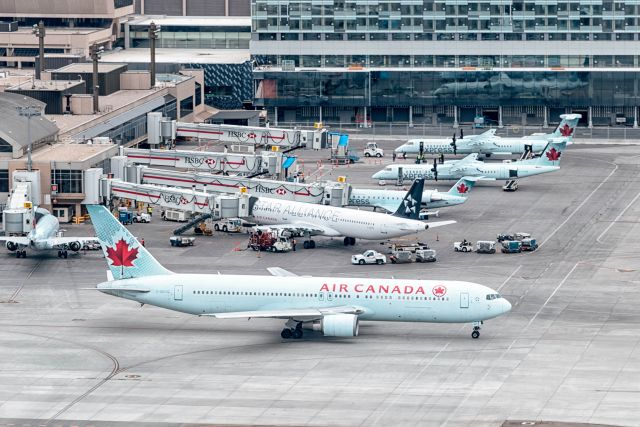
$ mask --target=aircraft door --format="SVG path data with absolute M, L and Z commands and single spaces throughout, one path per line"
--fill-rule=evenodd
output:
M 462 292 L 460 295 L 460 308 L 469 308 L 469 294 L 465 292 Z
M 509 178 L 516 178 L 518 177 L 518 173 L 517 169 L 509 169 Z
M 183 285 L 175 285 L 174 288 L 174 300 L 177 301 L 182 301 L 183 299 Z

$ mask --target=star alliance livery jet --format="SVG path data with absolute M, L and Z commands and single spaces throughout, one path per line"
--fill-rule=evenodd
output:
M 285 339 L 303 337 L 303 328 L 319 331 L 326 336 L 353 337 L 358 336 L 360 320 L 448 323 L 474 323 L 472 338 L 478 338 L 481 321 L 497 317 L 510 311 L 512 305 L 494 290 L 479 284 L 461 281 L 385 279 L 299 276 L 279 268 L 270 269 L 272 276 L 185 274 L 176 274 L 163 267 L 104 206 L 88 205 L 88 211 L 108 264 L 108 281 L 97 285 L 96 289 L 107 294 L 184 313 L 223 319 L 246 318 L 277 318 L 287 321 L 280 335 Z
M 344 245 L 354 245 L 357 238 L 368 240 L 380 240 L 418 233 L 426 229 L 455 223 L 455 221 L 446 221 L 432 222 L 428 224 L 418 220 L 420 212 L 424 183 L 423 179 L 417 179 L 405 195 L 400 204 L 396 204 L 395 213 L 391 215 L 367 211 L 284 200 L 261 197 L 253 204 L 251 212 L 256 223 L 287 231 L 294 235 L 301 235 L 307 237 L 318 235 L 330 237 L 337 237 L 344 236 Z M 315 241 L 308 239 L 303 244 L 304 249 L 311 249 L 315 247 Z
M 454 134 L 453 139 L 413 139 L 394 150 L 398 154 L 419 154 L 421 143 L 424 154 L 465 154 L 478 153 L 488 157 L 494 154 L 498 155 L 509 154 L 522 154 L 529 148 L 535 154 L 539 154 L 552 139 L 565 138 L 570 145 L 581 115 L 577 114 L 564 114 L 560 116 L 562 120 L 554 132 L 549 134 L 535 134 L 524 137 L 501 137 L 495 135 L 495 128 L 478 135 L 463 137 L 456 139 Z

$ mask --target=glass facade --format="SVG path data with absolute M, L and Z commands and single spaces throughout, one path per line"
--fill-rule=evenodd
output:
M 217 49 L 249 49 L 249 44 L 251 37 L 250 27 L 233 27 L 227 26 L 221 27 L 199 26 L 179 26 L 163 25 L 161 31 L 158 35 L 158 39 L 155 47 L 162 48 Z M 149 48 L 148 26 L 144 25 L 131 25 L 130 30 L 130 48 Z
M 51 184 L 57 184 L 58 193 L 83 193 L 83 170 L 63 170 L 53 169 L 51 172 Z

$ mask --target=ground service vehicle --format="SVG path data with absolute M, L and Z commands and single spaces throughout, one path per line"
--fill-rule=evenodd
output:
M 217 221 L 214 225 L 214 231 L 233 232 L 241 232 L 242 228 L 243 221 L 239 218 L 227 218 Z
M 414 255 L 412 252 L 408 251 L 394 251 L 390 256 L 389 258 L 393 264 L 404 263 L 409 263 L 414 261 Z
M 427 243 L 416 242 L 418 243 L 406 244 L 399 244 L 393 243 L 389 248 L 389 254 L 397 251 L 406 251 L 414 253 L 419 250 L 426 250 L 430 249 Z
M 526 238 L 521 240 L 522 247 L 522 251 L 535 251 L 538 247 L 538 245 L 536 239 Z
M 176 236 L 172 236 L 171 238 L 170 236 L 170 242 L 171 246 L 176 247 L 181 247 L 192 246 L 194 245 L 195 237 Z
M 502 247 L 501 251 L 504 253 L 520 253 L 522 250 L 522 243 L 519 241 L 514 240 L 510 241 L 503 241 L 502 243 Z
M 147 213 L 138 213 L 134 215 L 133 214 L 132 221 L 134 223 L 147 223 L 151 222 L 151 216 Z
M 454 251 L 459 252 L 472 252 L 473 250 L 473 244 L 470 242 L 465 240 L 461 242 L 454 242 Z
M 132 224 L 133 220 L 133 214 L 129 211 L 125 209 L 121 209 L 118 213 L 118 219 L 122 225 Z
M 476 252 L 478 253 L 494 254 L 496 251 L 495 247 L 496 243 L 495 241 L 477 241 L 476 244 Z
M 501 242 L 506 241 L 516 240 L 514 235 L 509 233 L 502 233 L 497 235 L 497 241 L 501 243 Z
M 354 264 L 364 265 L 365 264 L 376 264 L 380 265 L 382 264 L 386 264 L 387 260 L 386 261 L 386 256 L 374 250 L 369 250 L 361 254 L 356 254 L 351 257 L 351 263 Z
M 380 158 L 384 156 L 384 152 L 383 149 L 379 148 L 375 142 L 368 142 L 364 150 L 364 156 L 367 157 L 376 157 Z
M 290 239 L 282 234 L 279 235 L 277 230 L 272 231 L 258 230 L 251 233 L 248 247 L 252 248 L 255 251 L 280 252 L 286 252 L 291 251 L 293 247 Z
M 431 249 L 420 249 L 415 251 L 415 261 L 418 262 L 434 262 L 437 260 L 436 257 L 436 251 Z
M 176 210 L 167 210 L 162 213 L 162 216 L 163 220 L 170 221 L 185 222 L 189 220 L 190 216 L 187 212 Z

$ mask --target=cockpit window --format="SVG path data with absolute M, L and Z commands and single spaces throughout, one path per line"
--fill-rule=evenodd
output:
M 486 297 L 487 300 L 492 300 L 501 298 L 502 297 L 498 294 L 487 294 Z
M 390 167 L 386 167 L 385 170 L 388 171 L 392 171 L 393 169 L 393 168 L 389 166 Z

